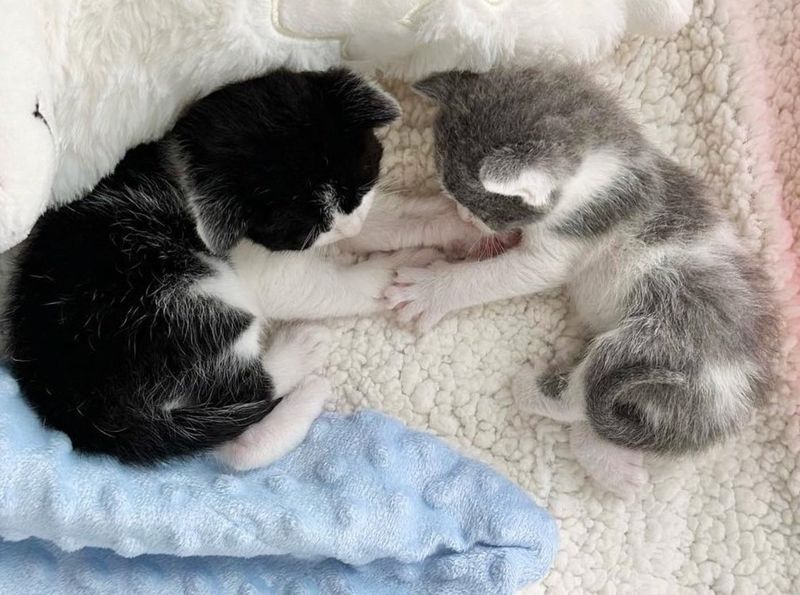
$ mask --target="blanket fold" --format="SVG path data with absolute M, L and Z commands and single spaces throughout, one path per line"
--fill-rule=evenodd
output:
M 555 556 L 557 536 L 554 521 L 519 489 L 485 465 L 463 457 L 432 436 L 410 430 L 392 418 L 368 410 L 351 415 L 326 414 L 317 421 L 305 442 L 287 457 L 266 468 L 244 474 L 231 473 L 207 456 L 146 469 L 122 466 L 113 459 L 76 454 L 64 434 L 43 428 L 6 372 L 0 368 L 0 535 L 0 592 L 14 592 L 15 563 L 33 565 L 31 576 L 56 582 L 49 587 L 69 588 L 74 578 L 71 568 L 103 584 L 104 593 L 127 573 L 166 568 L 156 574 L 171 582 L 199 567 L 228 591 L 230 576 L 241 576 L 244 585 L 257 575 L 266 587 L 255 591 L 280 592 L 297 582 L 303 592 L 333 592 L 325 584 L 340 585 L 340 592 L 418 592 L 505 593 L 545 576 Z M 19 591 L 31 592 L 31 584 L 17 584 Z

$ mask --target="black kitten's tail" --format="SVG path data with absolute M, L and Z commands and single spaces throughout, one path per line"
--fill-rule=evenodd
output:
M 20 384 L 24 394 L 46 425 L 66 433 L 70 438 L 75 449 L 85 452 L 111 455 L 126 463 L 149 464 L 210 450 L 241 435 L 247 428 L 263 419 L 281 400 L 275 396 L 271 379 L 258 361 L 246 366 L 233 361 L 229 367 L 207 367 L 201 370 L 193 368 L 177 375 L 153 374 L 148 382 L 138 378 L 116 386 L 104 385 L 69 387 L 73 390 L 60 389 L 61 399 L 51 397 L 57 392 L 40 383 L 32 374 L 19 374 Z
M 139 430 L 139 440 L 144 439 L 147 444 L 146 450 L 138 445 L 134 445 L 118 455 L 123 462 L 142 463 L 209 450 L 237 437 L 252 425 L 262 420 L 276 405 L 280 400 L 265 400 L 243 402 L 220 406 L 210 406 L 198 405 L 163 411 L 160 417 L 144 420 Z
M 77 432 L 67 430 L 76 449 L 88 452 L 113 455 L 122 462 L 134 464 L 150 464 L 173 458 L 210 450 L 237 437 L 252 425 L 262 420 L 280 400 L 265 399 L 255 401 L 232 403 L 223 405 L 205 404 L 196 404 L 171 408 L 166 406 L 148 411 L 136 411 L 126 416 L 111 419 L 95 418 L 91 425 Z

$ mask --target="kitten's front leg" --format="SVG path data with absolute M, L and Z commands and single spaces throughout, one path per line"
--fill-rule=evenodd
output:
M 466 273 L 461 265 L 440 262 L 425 268 L 406 267 L 398 270 L 391 285 L 384 290 L 385 306 L 397 312 L 397 319 L 404 324 L 415 323 L 420 331 L 425 332 L 434 326 L 445 316 L 452 311 L 458 309 L 454 294 L 458 285 L 458 276 Z
M 409 248 L 391 252 L 374 253 L 366 260 L 350 266 L 340 267 L 331 284 L 320 286 L 320 290 L 328 302 L 332 291 L 336 293 L 337 289 L 341 288 L 340 293 L 345 293 L 351 301 L 349 313 L 327 314 L 319 314 L 318 317 L 358 315 L 367 315 L 385 311 L 383 292 L 394 276 L 397 269 L 401 267 L 425 267 L 444 258 L 444 254 L 435 248 Z M 341 304 L 332 304 L 333 311 L 339 311 Z M 320 307 L 316 312 L 323 312 L 326 308 Z
M 338 242 L 337 246 L 343 251 L 364 254 L 379 251 L 388 251 L 416 247 L 440 247 L 446 249 L 455 248 L 464 252 L 480 241 L 484 234 L 476 227 L 460 218 L 453 201 L 439 197 L 419 198 L 380 196 L 370 211 L 360 233 L 354 237 Z
M 397 311 L 399 320 L 406 323 L 415 322 L 420 331 L 426 331 L 439 322 L 444 316 L 453 311 L 490 302 L 526 295 L 557 288 L 566 282 L 574 259 L 578 252 L 578 246 L 562 242 L 556 251 L 543 249 L 532 252 L 530 243 L 485 261 L 456 263 L 437 263 L 427 268 L 416 268 L 410 267 L 399 269 L 392 284 L 384 293 L 389 308 Z
M 282 320 L 308 320 L 371 314 L 383 311 L 382 292 L 391 281 L 395 269 L 402 265 L 423 266 L 442 256 L 440 252 L 430 249 L 404 251 L 387 255 L 377 255 L 365 261 L 351 265 L 344 265 L 310 252 L 271 253 L 254 244 L 243 243 L 233 251 L 234 267 L 257 301 L 260 312 L 264 318 Z

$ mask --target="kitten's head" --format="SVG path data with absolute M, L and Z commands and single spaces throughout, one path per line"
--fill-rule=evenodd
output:
M 445 190 L 476 219 L 495 232 L 523 227 L 540 219 L 552 210 L 559 197 L 561 184 L 576 170 L 588 147 L 620 140 L 614 137 L 622 126 L 615 124 L 620 115 L 615 105 L 579 68 L 542 68 L 535 69 L 491 71 L 487 73 L 447 72 L 433 75 L 415 84 L 414 90 L 437 103 L 438 111 L 434 124 L 436 164 Z
M 296 73 L 280 70 L 265 76 L 227 86 L 196 102 L 178 122 L 173 133 L 173 152 L 202 238 L 213 251 L 223 253 L 244 237 L 273 250 L 300 250 L 357 234 L 366 215 L 379 174 L 382 147 L 374 131 L 400 116 L 396 100 L 347 70 Z

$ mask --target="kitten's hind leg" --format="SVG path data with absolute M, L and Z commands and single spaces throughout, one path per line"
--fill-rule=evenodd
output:
M 586 420 L 583 372 L 585 365 L 584 360 L 570 372 L 559 373 L 547 372 L 542 368 L 529 364 L 520 370 L 512 381 L 512 394 L 519 409 L 566 423 L 571 423 L 570 434 L 571 445 L 577 460 L 592 478 L 606 489 L 623 497 L 630 499 L 649 477 L 643 466 L 643 454 L 639 451 L 618 446 L 602 438 L 594 431 Z
M 571 446 L 577 460 L 592 479 L 609 491 L 627 499 L 632 498 L 635 494 L 648 480 L 648 474 L 643 465 L 644 457 L 643 452 L 618 446 L 602 438 L 593 430 L 588 422 L 576 422 L 570 429 L 570 438 Z
M 265 418 L 250 427 L 237 438 L 221 446 L 217 451 L 217 457 L 236 470 L 248 470 L 266 465 L 286 454 L 300 444 L 332 393 L 329 382 L 321 377 L 311 374 L 323 365 L 329 352 L 330 330 L 320 325 L 299 324 L 284 326 L 275 332 L 269 347 L 262 357 L 263 367 L 272 379 L 275 395 L 283 398 Z
M 570 372 L 559 373 L 546 370 L 541 366 L 525 364 L 515 376 L 512 381 L 511 388 L 512 394 L 519 410 L 567 423 L 571 423 L 585 418 L 582 372 L 582 366 L 578 366 Z
M 272 338 L 272 342 L 262 358 L 262 362 L 265 370 L 271 377 L 276 397 L 284 396 L 293 389 L 306 377 L 323 366 L 328 355 L 331 333 L 326 327 L 319 325 L 299 324 L 301 325 L 287 325 L 279 329 Z
M 287 454 L 301 443 L 307 434 L 312 424 L 322 411 L 325 403 L 332 395 L 331 385 L 328 380 L 316 375 L 309 375 L 296 388 L 280 401 L 270 413 L 259 422 L 251 426 L 237 438 L 219 447 L 216 452 L 217 457 L 229 466 L 241 472 L 267 465 Z

